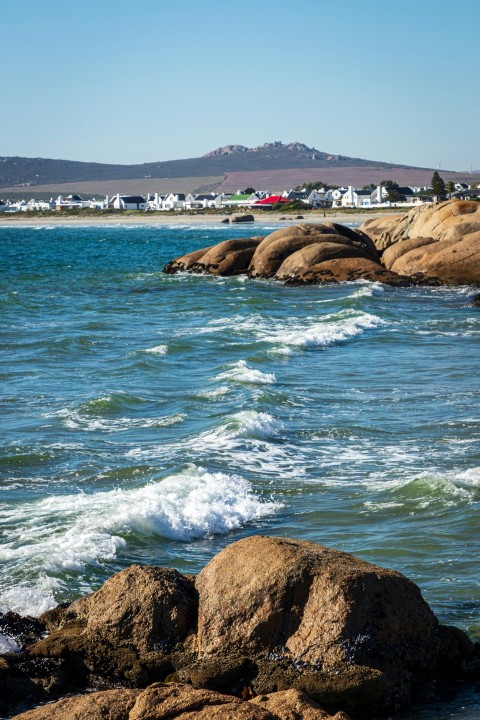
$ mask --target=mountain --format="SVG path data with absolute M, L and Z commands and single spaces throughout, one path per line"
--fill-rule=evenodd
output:
M 210 152 L 202 157 L 169 161 L 163 161 L 133 165 L 108 164 L 37 158 L 9 157 L 0 157 L 0 188 L 90 181 L 136 179 L 149 177 L 162 178 L 176 178 L 226 175 L 231 172 L 301 168 L 317 169 L 341 166 L 408 167 L 326 153 L 297 142 L 286 144 L 274 142 L 253 148 L 247 148 L 241 145 L 229 145 Z
M 183 179 L 182 186 L 194 190 L 205 182 L 224 190 L 245 187 L 252 183 L 254 187 L 286 187 L 311 180 L 321 180 L 335 184 L 365 184 L 391 178 L 403 184 L 423 184 L 429 182 L 433 170 L 364 159 L 324 152 L 299 142 L 285 143 L 277 141 L 250 148 L 240 145 L 229 145 L 217 148 L 201 157 L 131 165 L 111 164 L 40 158 L 0 157 L 0 189 L 30 191 L 34 188 L 61 191 L 71 188 L 79 191 L 91 189 L 96 192 L 116 192 L 115 182 L 130 185 L 131 189 L 144 187 L 153 190 L 160 185 L 159 181 L 175 190 L 175 180 Z M 466 174 L 441 173 L 445 179 L 465 177 Z

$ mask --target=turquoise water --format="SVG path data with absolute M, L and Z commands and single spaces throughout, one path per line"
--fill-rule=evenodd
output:
M 228 238 L 269 233 L 275 227 L 178 227 L 0 228 L 1 273 L 0 278 L 0 608 L 35 614 L 97 587 L 114 572 L 134 562 L 174 566 L 195 573 L 227 543 L 253 533 L 291 536 L 326 544 L 401 571 L 416 582 L 442 622 L 456 624 L 480 640 L 478 547 L 480 486 L 480 384 L 478 374 L 480 311 L 468 305 L 473 287 L 397 289 L 370 283 L 292 289 L 272 281 L 161 274 L 162 266 L 175 256 Z M 424 717 L 478 718 L 478 701 L 470 694 L 445 714 Z

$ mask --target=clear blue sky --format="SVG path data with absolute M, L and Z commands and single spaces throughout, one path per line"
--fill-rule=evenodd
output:
M 275 140 L 300 141 L 328 152 L 386 161 L 457 170 L 480 167 L 480 92 L 478 88 L 480 0 L 405 0 L 392 3 L 387 0 L 244 0 L 226 2 L 222 0 L 143 0 L 86 0 L 69 4 L 58 0 L 0 0 L 1 43 L 0 155 L 36 156 L 107 162 L 133 163 L 198 156 L 221 145 L 235 143 L 252 146 Z

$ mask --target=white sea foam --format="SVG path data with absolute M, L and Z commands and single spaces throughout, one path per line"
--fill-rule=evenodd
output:
M 0 518 L 9 528 L 5 533 L 5 543 L 0 548 L 0 564 L 14 566 L 21 564 L 24 575 L 41 576 L 42 584 L 32 582 L 29 593 L 22 600 L 15 587 L 0 595 L 0 606 L 25 611 L 25 606 L 38 612 L 54 604 L 53 595 L 58 583 L 52 575 L 68 571 L 80 571 L 89 563 L 113 559 L 126 542 L 129 533 L 134 532 L 144 536 L 155 535 L 179 541 L 186 541 L 219 533 L 225 533 L 246 523 L 275 512 L 280 505 L 272 500 L 264 500 L 255 494 L 249 482 L 240 476 L 209 472 L 203 468 L 192 465 L 183 472 L 138 488 L 126 490 L 118 489 L 90 494 L 60 495 L 52 496 L 39 502 L 26 503 Z
M 276 380 L 274 373 L 264 373 L 257 369 L 250 368 L 244 360 L 239 360 L 239 361 L 231 365 L 229 369 L 217 376 L 216 380 L 229 380 L 233 382 L 248 384 L 274 384 Z
M 15 639 L 7 635 L 0 634 L 0 655 L 6 653 L 13 653 L 21 651 L 21 647 L 15 640 Z
M 165 355 L 168 351 L 168 345 L 162 344 L 155 346 L 154 347 L 145 349 L 144 352 L 154 354 Z
M 366 281 L 358 281 L 359 288 L 358 286 L 349 296 L 349 298 L 372 297 L 377 294 L 381 294 L 385 292 L 384 287 L 381 283 L 369 281 L 365 280 Z
M 264 441 L 270 440 L 277 435 L 281 431 L 283 427 L 282 423 L 274 418 L 269 413 L 253 411 L 244 411 L 227 417 L 221 425 L 213 430 L 205 432 L 197 439 L 195 444 L 198 445 L 218 447 L 220 444 L 234 450 L 235 441 L 241 439 L 246 439 Z
M 476 467 L 457 474 L 452 478 L 452 482 L 458 487 L 463 488 L 469 490 L 475 490 L 480 489 L 480 467 Z
M 82 414 L 79 410 L 65 408 L 58 411 L 54 414 L 62 419 L 63 424 L 68 428 L 74 430 L 82 430 L 90 432 L 99 431 L 111 433 L 128 431 L 132 429 L 145 428 L 166 427 L 181 423 L 186 418 L 185 414 L 179 413 L 169 416 L 149 418 L 131 418 L 125 417 L 112 419 Z
M 337 313 L 319 318 L 308 318 L 301 323 L 286 323 L 269 328 L 265 326 L 257 330 L 257 335 L 260 340 L 269 342 L 277 347 L 272 351 L 283 354 L 292 352 L 293 348 L 312 348 L 329 346 L 363 334 L 366 330 L 375 328 L 387 324 L 380 317 L 368 313 L 351 310 L 344 310 Z
M 199 393 L 197 397 L 206 398 L 212 398 L 212 399 L 224 396 L 230 392 L 230 388 L 224 385 L 213 389 L 204 391 Z

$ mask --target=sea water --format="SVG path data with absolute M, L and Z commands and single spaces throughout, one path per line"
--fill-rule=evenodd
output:
M 479 379 L 480 311 L 469 304 L 474 288 L 392 288 L 369 282 L 292 288 L 273 281 L 162 274 L 163 265 L 175 256 L 230 238 L 271 233 L 275 225 L 246 226 L 129 226 L 0 228 L 0 609 L 33 615 L 99 587 L 111 574 L 135 562 L 174 567 L 195 574 L 228 543 L 255 533 L 295 537 L 351 552 L 366 560 L 399 570 L 417 583 L 441 622 L 458 625 L 479 641 L 480 383 Z M 469 687 L 439 708 L 426 707 L 401 717 L 474 719 L 480 715 L 478 698 Z

